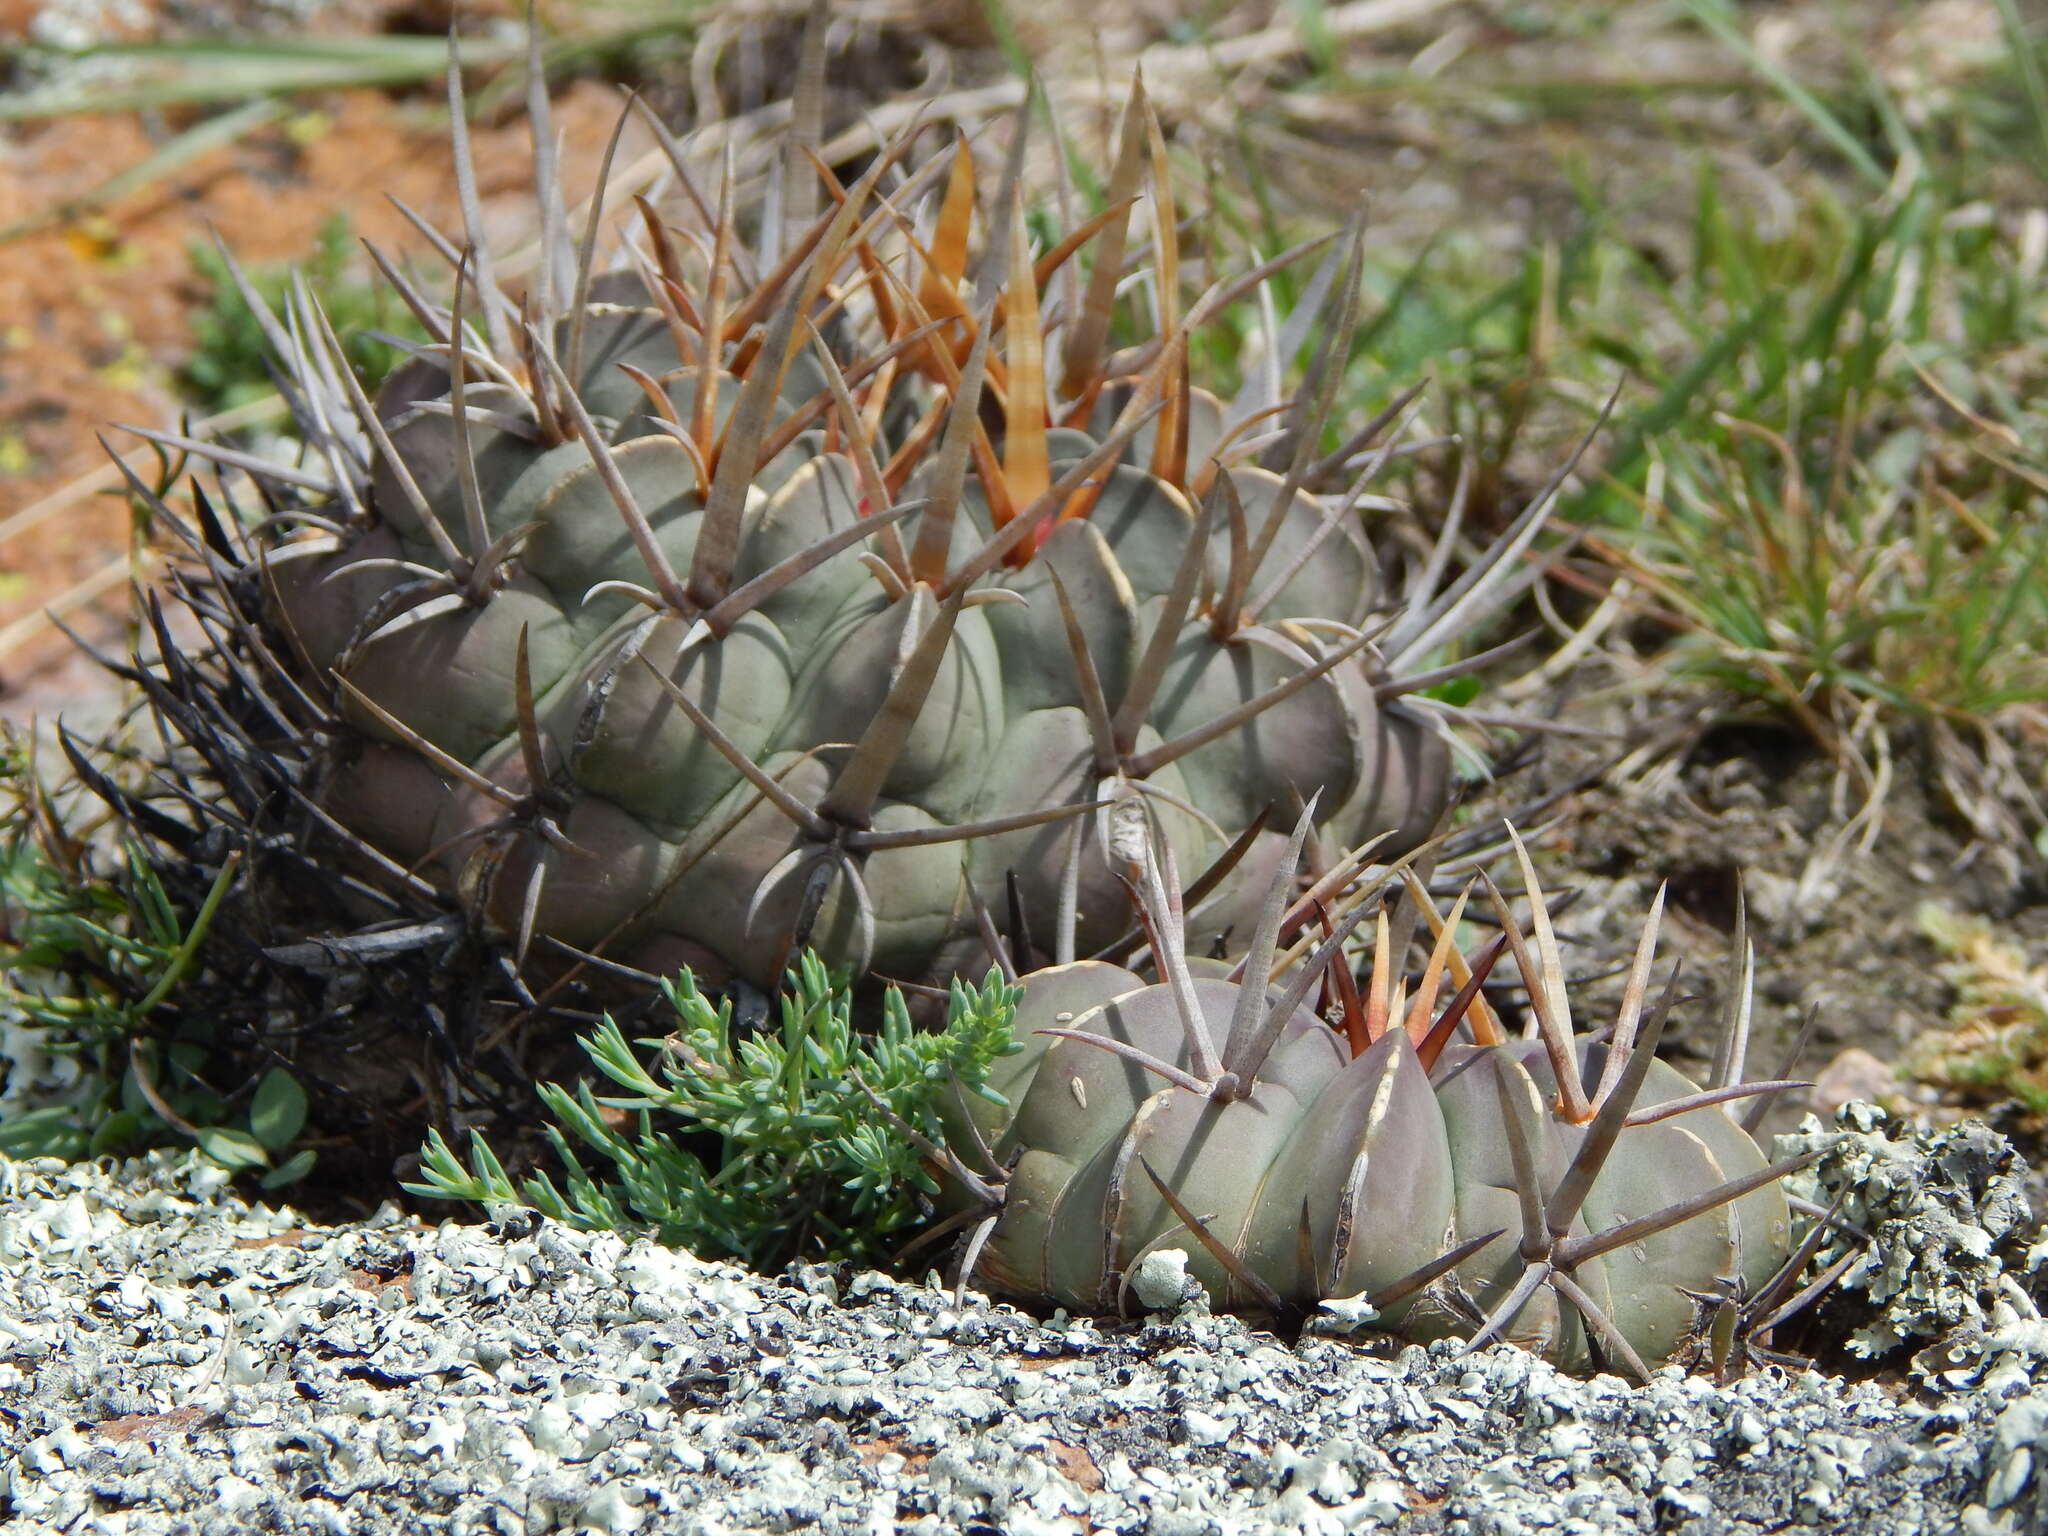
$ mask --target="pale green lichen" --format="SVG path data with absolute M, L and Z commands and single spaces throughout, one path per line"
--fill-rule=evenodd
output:
M 2028 1247 L 2037 1230 L 2025 1196 L 2018 1154 L 2006 1139 L 1976 1120 L 1934 1130 L 1913 1130 L 1872 1103 L 1853 1102 L 1838 1109 L 1832 1128 L 1809 1115 L 1796 1133 L 1777 1138 L 1778 1157 L 1818 1150 L 1824 1155 L 1812 1168 L 1788 1181 L 1790 1191 L 1825 1207 L 1841 1197 L 1840 1218 L 1870 1235 L 1866 1253 L 1842 1275 L 1839 1285 L 1868 1314 L 1849 1336 L 1849 1348 L 1868 1357 L 1881 1356 L 1909 1341 L 1938 1339 L 1959 1329 L 1984 1329 L 2008 1276 L 2024 1281 L 2041 1272 L 2048 1248 Z M 1862 1245 L 1840 1231 L 1827 1240 L 1813 1262 L 1822 1269 Z

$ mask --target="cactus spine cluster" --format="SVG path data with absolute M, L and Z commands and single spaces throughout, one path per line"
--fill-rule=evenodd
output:
M 452 272 L 446 307 L 379 260 L 431 340 L 372 394 L 359 386 L 310 294 L 262 318 L 283 361 L 308 451 L 299 465 L 271 465 L 160 433 L 157 439 L 250 469 L 280 511 L 244 574 L 286 689 L 317 704 L 332 744 L 311 797 L 385 875 L 432 884 L 517 948 L 774 985 L 799 942 L 860 971 L 937 980 L 978 959 L 977 906 L 1054 915 L 1084 955 L 1122 931 L 1125 901 L 1102 853 L 1103 807 L 1136 792 L 1183 867 L 1216 872 L 1196 925 L 1208 937 L 1247 921 L 1288 840 L 1264 824 L 1319 796 L 1319 836 L 1399 852 L 1428 835 L 1450 793 L 1443 703 L 1409 695 L 1446 674 L 1429 659 L 1533 579 L 1521 556 L 1546 514 L 1548 493 L 1454 582 L 1445 582 L 1456 527 L 1395 593 L 1383 579 L 1361 514 L 1392 412 L 1327 445 L 1324 430 L 1359 300 L 1359 233 L 1325 253 L 1310 304 L 1265 340 L 1278 362 L 1325 329 L 1301 387 L 1281 393 L 1275 374 L 1227 404 L 1189 379 L 1190 337 L 1306 249 L 1213 281 L 1192 304 L 1160 133 L 1139 90 L 1125 112 L 1105 209 L 1041 250 L 1028 241 L 1019 185 L 1023 120 L 997 187 L 981 186 L 967 141 L 907 171 L 910 137 L 888 144 L 850 187 L 810 160 L 748 232 L 729 165 L 714 184 L 670 138 L 672 211 L 637 197 L 606 268 L 597 258 L 604 202 L 572 245 L 546 156 L 540 160 L 544 250 L 530 286 L 514 291 L 481 241 L 472 191 L 466 245 L 434 237 Z M 1134 277 L 1151 298 L 1150 339 L 1112 351 L 1111 331 Z
M 1350 912 L 1280 989 L 1277 944 L 1316 909 L 1281 881 L 1270 890 L 1242 965 L 1233 969 L 1189 961 L 1183 903 L 1169 849 L 1156 848 L 1136 802 L 1125 803 L 1113 849 L 1137 887 L 1156 980 L 1095 960 L 1026 973 L 1016 1023 L 1025 1051 L 999 1064 L 989 1084 L 1007 1103 L 956 1094 L 940 1161 L 953 1176 L 963 1219 L 980 1218 L 965 1262 L 972 1277 L 1006 1294 L 1088 1310 L 1119 1310 L 1139 1261 L 1165 1245 L 1190 1252 L 1189 1272 L 1218 1304 L 1284 1314 L 1333 1298 L 1366 1297 L 1383 1327 L 1409 1338 L 1507 1339 L 1574 1366 L 1597 1360 L 1643 1375 L 1694 1342 L 1701 1300 L 1725 1285 L 1750 1325 L 1764 1327 L 1812 1250 L 1792 1251 L 1790 1211 L 1778 1181 L 1805 1160 L 1770 1163 L 1725 1106 L 1798 1084 L 1744 1081 L 1747 982 L 1732 1002 L 1712 1085 L 1703 1090 L 1654 1056 L 1677 982 L 1649 997 L 1661 896 L 1645 927 L 1617 1016 L 1599 1035 L 1577 1034 L 1548 907 L 1518 836 L 1514 841 L 1531 908 L 1527 929 L 1488 879 L 1500 937 L 1469 961 L 1454 948 L 1466 896 L 1445 916 L 1412 875 L 1406 889 L 1436 933 L 1413 1000 L 1398 1000 L 1379 885 L 1357 892 Z M 1530 1003 L 1530 1033 L 1510 1039 L 1480 991 L 1502 950 L 1512 950 Z M 1370 912 L 1378 913 L 1378 964 L 1362 995 L 1353 989 L 1343 946 Z M 1312 1006 L 1327 974 L 1342 1017 L 1333 1026 Z

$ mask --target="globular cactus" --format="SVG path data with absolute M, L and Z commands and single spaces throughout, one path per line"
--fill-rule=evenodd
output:
M 1597 1360 L 1641 1373 L 1697 1344 L 1703 1303 L 1741 1297 L 1744 1322 L 1764 1324 L 1813 1249 L 1792 1250 L 1790 1211 L 1778 1181 L 1806 1159 L 1771 1164 L 1725 1105 L 1797 1084 L 1743 1081 L 1747 968 L 1710 1087 L 1701 1089 L 1654 1055 L 1676 987 L 1648 999 L 1661 896 L 1643 933 L 1617 1018 L 1599 1035 L 1576 1034 L 1550 914 L 1519 839 L 1514 840 L 1530 901 L 1529 932 L 1488 880 L 1502 936 L 1469 964 L 1452 945 L 1465 899 L 1445 918 L 1412 876 L 1407 889 L 1436 930 L 1436 944 L 1411 1002 L 1396 999 L 1382 907 L 1374 975 L 1356 994 L 1341 949 L 1374 903 L 1362 899 L 1282 989 L 1270 984 L 1279 936 L 1317 910 L 1317 892 L 1291 903 L 1291 880 L 1270 891 L 1241 968 L 1188 960 L 1178 876 L 1130 803 L 1115 851 L 1135 878 L 1158 980 L 1097 959 L 1026 973 L 1015 1025 L 1025 1051 L 998 1064 L 987 1086 L 1008 1104 L 956 1094 L 940 1159 L 953 1175 L 960 1222 L 981 1218 L 966 1258 L 967 1277 L 1005 1295 L 1095 1312 L 1119 1309 L 1134 1269 L 1153 1249 L 1178 1246 L 1216 1304 L 1280 1314 L 1361 1295 L 1380 1313 L 1376 1325 L 1418 1342 L 1451 1335 L 1514 1341 L 1570 1366 Z M 1510 1039 L 1480 991 L 1502 949 L 1512 950 L 1528 995 L 1532 1032 Z M 1310 1004 L 1327 968 L 1346 1004 L 1341 1026 L 1326 1023 Z
M 677 210 L 639 200 L 606 269 L 597 257 L 601 219 L 572 241 L 546 155 L 540 158 L 543 249 L 530 285 L 514 290 L 482 242 L 451 70 L 468 243 L 434 237 L 453 279 L 446 307 L 378 259 L 430 340 L 372 394 L 358 385 L 317 302 L 300 290 L 280 317 L 260 306 L 308 446 L 298 465 L 271 464 L 160 432 L 151 437 L 249 471 L 274 509 L 259 546 L 227 579 L 250 633 L 248 674 L 287 717 L 310 701 L 326 748 L 305 791 L 326 827 L 359 840 L 354 869 L 448 894 L 510 945 L 773 984 L 798 940 L 835 962 L 905 978 L 941 979 L 978 955 L 977 903 L 1064 915 L 1079 954 L 1114 938 L 1124 918 L 1095 813 L 1118 795 L 1141 794 L 1182 866 L 1219 871 L 1202 932 L 1247 920 L 1288 841 L 1262 824 L 1320 795 L 1322 836 L 1397 851 L 1425 837 L 1448 800 L 1447 703 L 1411 695 L 1447 675 L 1440 654 L 1535 579 L 1529 548 L 1556 485 L 1450 581 L 1457 518 L 1397 592 L 1383 578 L 1360 512 L 1390 414 L 1328 445 L 1323 434 L 1359 301 L 1358 237 L 1329 252 L 1312 288 L 1326 296 L 1264 338 L 1271 368 L 1228 405 L 1189 379 L 1190 335 L 1301 252 L 1222 278 L 1190 305 L 1162 144 L 1140 91 L 1127 110 L 1105 210 L 1040 251 L 1027 241 L 1016 151 L 990 197 L 965 146 L 902 175 L 908 139 L 886 146 L 853 186 L 794 156 L 771 215 L 741 210 L 730 173 L 708 194 L 688 147 L 667 139 Z M 1140 203 L 1148 206 L 1153 334 L 1121 352 L 1108 346 Z M 1277 371 L 1320 320 L 1324 335 L 1300 388 L 1280 393 Z M 536 141 L 552 135 L 536 94 Z

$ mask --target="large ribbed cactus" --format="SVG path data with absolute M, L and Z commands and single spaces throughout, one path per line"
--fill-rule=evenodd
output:
M 1189 305 L 1159 132 L 1138 94 L 1127 111 L 1105 210 L 1044 250 L 1027 242 L 1014 152 L 998 187 L 979 187 L 966 144 L 904 175 L 908 140 L 887 146 L 850 188 L 804 160 L 766 213 L 742 215 L 730 171 L 708 196 L 687 147 L 669 141 L 675 208 L 638 204 L 600 262 L 602 210 L 573 242 L 541 155 L 542 256 L 528 283 L 515 288 L 481 243 L 471 175 L 467 246 L 434 237 L 451 271 L 446 307 L 379 260 L 431 341 L 371 395 L 308 294 L 262 319 L 281 357 L 308 451 L 290 467 L 152 434 L 251 471 L 281 514 L 245 575 L 298 693 L 326 708 L 332 745 L 311 796 L 388 876 L 433 883 L 514 944 L 773 983 L 798 938 L 836 961 L 901 977 L 941 977 L 977 954 L 976 904 L 1042 914 L 1086 954 L 1122 929 L 1124 898 L 1100 852 L 1100 807 L 1128 791 L 1142 795 L 1182 867 L 1216 872 L 1197 926 L 1208 935 L 1247 921 L 1287 842 L 1262 824 L 1317 797 L 1330 843 L 1412 847 L 1447 803 L 1446 705 L 1403 695 L 1444 675 L 1436 655 L 1533 578 L 1521 561 L 1550 493 L 1447 585 L 1456 521 L 1397 595 L 1384 585 L 1360 512 L 1391 414 L 1324 440 L 1358 297 L 1357 241 L 1331 249 L 1295 319 L 1270 326 L 1253 383 L 1229 406 L 1189 380 L 1190 333 L 1295 256 L 1220 279 Z M 1142 345 L 1110 350 L 1138 244 L 1153 328 Z M 1325 332 L 1303 383 L 1284 394 L 1277 374 L 1319 319 Z M 468 164 L 454 79 L 457 164 Z
M 1281 1313 L 1362 1295 L 1379 1311 L 1378 1325 L 1417 1340 L 1508 1338 L 1568 1364 L 1595 1359 L 1643 1372 L 1694 1339 L 1704 1302 L 1740 1296 L 1751 1325 L 1766 1324 L 1811 1249 L 1791 1252 L 1788 1204 L 1777 1181 L 1802 1160 L 1771 1164 L 1724 1105 L 1794 1085 L 1743 1081 L 1746 969 L 1711 1087 L 1703 1091 L 1654 1055 L 1674 990 L 1648 996 L 1658 912 L 1653 911 L 1612 1028 L 1592 1037 L 1575 1033 L 1550 916 L 1517 838 L 1530 901 L 1528 931 L 1488 881 L 1503 935 L 1469 964 L 1454 948 L 1461 899 L 1447 918 L 1411 878 L 1408 888 L 1438 935 L 1413 1001 L 1397 1001 L 1376 886 L 1354 891 L 1355 908 L 1282 989 L 1235 978 L 1219 966 L 1189 961 L 1171 852 L 1155 855 L 1141 812 L 1129 803 L 1115 850 L 1138 889 L 1160 980 L 1095 960 L 1041 969 L 1023 976 L 1016 1021 L 1024 1051 L 999 1063 L 988 1085 L 1008 1104 L 955 1095 L 944 1154 L 963 1219 L 983 1215 L 966 1261 L 969 1276 L 993 1291 L 1089 1311 L 1117 1310 L 1135 1268 L 1147 1253 L 1173 1245 L 1217 1304 Z M 1343 880 L 1290 905 L 1287 884 L 1275 884 L 1240 969 L 1244 979 L 1274 975 L 1277 943 Z M 1509 1039 L 1480 992 L 1504 947 L 1520 967 L 1535 1029 Z M 1367 911 L 1381 914 L 1378 963 L 1362 997 L 1352 991 L 1348 963 L 1330 965 Z M 1334 1028 L 1310 1006 L 1327 970 L 1345 1016 Z

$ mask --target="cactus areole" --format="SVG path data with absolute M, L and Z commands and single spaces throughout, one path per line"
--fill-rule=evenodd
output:
M 453 75 L 468 243 L 432 237 L 447 265 L 445 306 L 373 254 L 430 339 L 374 390 L 357 382 L 316 299 L 301 288 L 277 314 L 249 292 L 281 361 L 306 445 L 297 464 L 273 464 L 164 433 L 150 436 L 252 473 L 276 512 L 242 575 L 275 653 L 324 713 L 329 746 L 310 797 L 384 877 L 431 884 L 516 949 L 774 984 L 799 941 L 856 970 L 935 981 L 981 959 L 976 909 L 1022 910 L 1084 956 L 1122 933 L 1129 907 L 1103 850 L 1105 805 L 1134 792 L 1182 869 L 1216 871 L 1193 923 L 1199 939 L 1243 925 L 1286 847 L 1283 827 L 1312 799 L 1323 843 L 1395 853 L 1426 837 L 1447 801 L 1449 704 L 1409 692 L 1446 675 L 1444 647 L 1524 588 L 1549 493 L 1450 581 L 1449 541 L 1390 591 L 1364 532 L 1366 492 L 1398 413 L 1324 430 L 1359 301 L 1357 238 L 1217 276 L 1191 298 L 1159 131 L 1139 91 L 1124 115 L 1104 209 L 1043 249 L 1027 241 L 1016 153 L 991 189 L 964 141 L 914 166 L 909 138 L 884 147 L 851 186 L 799 153 L 783 159 L 775 215 L 740 207 L 733 179 L 664 134 L 673 196 L 569 232 L 547 156 L 538 156 L 542 255 L 515 287 L 481 243 Z M 1268 327 L 1269 366 L 1228 403 L 1190 379 L 1190 335 L 1290 263 L 1317 261 L 1302 312 Z M 1299 387 L 1282 391 L 1280 365 L 1310 352 Z M 1149 305 L 1139 344 L 1109 345 Z

